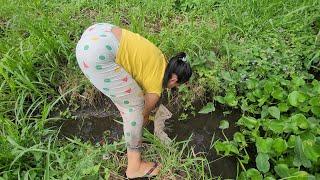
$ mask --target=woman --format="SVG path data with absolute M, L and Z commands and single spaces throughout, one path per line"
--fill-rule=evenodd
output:
M 147 176 L 153 176 L 158 174 L 160 167 L 158 163 L 142 161 L 140 152 L 143 124 L 149 121 L 148 117 L 150 113 L 154 108 L 160 97 L 163 88 L 173 88 L 188 81 L 192 73 L 190 65 L 185 61 L 186 57 L 185 53 L 180 53 L 176 56 L 170 59 L 169 63 L 167 63 L 163 54 L 158 48 L 146 39 L 134 33 L 107 23 L 98 23 L 88 28 L 83 34 L 76 47 L 76 56 L 79 66 L 90 82 L 104 94 L 110 98 L 119 110 L 123 120 L 124 132 L 127 148 L 128 164 L 126 174 L 128 178 L 133 178 Z

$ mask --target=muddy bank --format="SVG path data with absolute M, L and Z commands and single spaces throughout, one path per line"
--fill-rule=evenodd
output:
M 183 121 L 179 121 L 178 118 L 181 112 L 175 110 L 171 107 L 169 107 L 170 111 L 174 113 L 174 116 L 166 122 L 165 132 L 169 135 L 170 138 L 176 138 L 177 141 L 187 140 L 192 135 L 189 145 L 194 147 L 194 152 L 204 155 L 210 163 L 210 167 L 211 173 L 215 176 L 220 176 L 223 178 L 235 178 L 237 170 L 237 163 L 235 159 L 231 157 L 220 158 L 215 152 L 214 148 L 209 149 L 214 135 L 214 140 L 220 139 L 224 139 L 222 132 L 219 128 L 219 122 L 222 120 L 228 120 L 231 126 L 223 132 L 228 137 L 232 137 L 234 133 L 238 130 L 235 126 L 236 120 L 240 117 L 241 113 L 237 111 L 231 111 L 229 115 L 224 115 L 223 111 L 228 111 L 221 106 L 217 107 L 215 112 L 208 114 L 198 114 L 195 116 L 189 115 L 188 119 Z M 123 133 L 122 125 L 115 121 L 122 121 L 119 112 L 114 108 L 110 107 L 106 109 L 101 108 L 96 109 L 88 108 L 72 113 L 76 118 L 74 119 L 68 119 L 61 121 L 59 125 L 61 128 L 59 135 L 60 138 L 67 137 L 72 137 L 76 136 L 84 141 L 90 141 L 95 144 L 100 143 L 119 141 L 122 137 Z M 146 128 L 151 131 L 153 131 L 153 124 L 151 124 Z

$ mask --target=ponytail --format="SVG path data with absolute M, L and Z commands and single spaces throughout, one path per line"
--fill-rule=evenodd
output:
M 173 73 L 177 75 L 178 79 L 177 83 L 182 84 L 188 81 L 190 78 L 192 74 L 192 70 L 189 63 L 186 60 L 186 53 L 182 52 L 179 53 L 171 58 L 170 59 L 168 64 L 166 68 L 163 80 L 163 88 L 166 88 L 169 81 L 172 76 Z

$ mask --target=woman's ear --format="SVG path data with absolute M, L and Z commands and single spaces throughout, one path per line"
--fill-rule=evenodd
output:
M 178 78 L 176 74 L 174 73 L 173 73 L 170 79 L 170 82 L 173 83 L 177 82 L 178 80 Z

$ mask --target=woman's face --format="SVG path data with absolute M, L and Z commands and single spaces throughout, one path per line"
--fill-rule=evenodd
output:
M 171 83 L 169 82 L 167 87 L 171 89 L 173 88 L 177 88 L 179 85 L 179 83 L 175 82 L 176 83 Z

